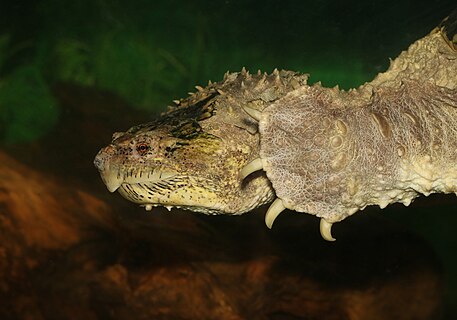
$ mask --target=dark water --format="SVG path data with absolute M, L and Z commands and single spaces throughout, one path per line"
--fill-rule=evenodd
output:
M 294 70 L 311 74 L 311 81 L 322 81 L 324 85 L 348 88 L 360 85 L 388 67 L 388 58 L 394 58 L 412 42 L 428 33 L 456 6 L 455 1 L 273 1 L 219 1 L 72 1 L 43 0 L 39 1 L 3 1 L 0 5 L 0 141 L 3 148 L 27 164 L 57 176 L 70 175 L 76 180 L 84 176 L 84 183 L 100 193 L 101 185 L 96 171 L 87 171 L 97 149 L 110 140 L 110 131 L 93 131 L 106 136 L 90 140 L 91 116 L 105 119 L 108 129 L 125 130 L 131 123 L 123 115 L 130 113 L 135 114 L 130 121 L 146 121 L 165 109 L 172 99 L 183 97 L 197 85 L 205 85 L 209 79 L 219 81 L 226 70 L 235 71 L 242 69 L 270 71 L 274 68 Z M 445 316 L 450 319 L 457 313 L 457 237 L 454 230 L 457 220 L 456 209 L 457 201 L 452 197 L 425 199 L 410 209 L 387 208 L 383 213 L 386 217 L 403 225 L 422 238 L 433 248 L 443 265 L 445 278 Z M 76 113 L 69 105 L 80 100 L 85 101 L 85 113 Z M 67 127 L 60 141 L 55 135 L 63 126 Z M 116 112 L 106 112 L 106 104 L 112 104 Z M 87 142 L 80 143 L 83 129 Z M 48 146 L 46 156 L 42 152 L 44 144 Z M 108 102 L 106 96 L 116 96 Z M 79 130 L 77 137 L 71 134 Z

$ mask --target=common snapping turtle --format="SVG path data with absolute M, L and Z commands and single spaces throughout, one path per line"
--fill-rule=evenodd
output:
M 349 91 L 307 84 L 307 75 L 289 71 L 274 70 L 271 74 L 261 73 L 251 74 L 244 69 L 238 73 L 227 73 L 221 82 L 208 84 L 205 88 L 197 86 L 197 92 L 186 98 L 175 101 L 176 105 L 158 120 L 133 127 L 126 132 L 114 134 L 111 144 L 98 153 L 94 162 L 110 192 L 118 190 L 124 197 L 150 210 L 153 206 L 177 207 L 208 214 L 241 214 L 273 201 L 264 219 L 269 228 L 282 210 L 289 209 L 321 217 L 321 233 L 325 240 L 333 240 L 331 226 L 369 205 L 378 205 L 382 208 L 397 201 L 407 205 L 420 194 L 443 193 L 457 193 L 457 10 L 429 34 L 414 43 L 394 60 L 387 71 L 378 75 L 370 82 Z

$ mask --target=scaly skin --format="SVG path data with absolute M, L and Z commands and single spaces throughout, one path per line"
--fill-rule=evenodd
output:
M 209 85 L 205 88 L 197 87 L 198 92 L 182 100 L 159 120 L 132 128 L 126 132 L 114 134 L 111 144 L 100 151 L 94 161 L 109 191 L 118 190 L 127 199 L 145 206 L 148 211 L 153 206 L 178 207 L 211 214 L 240 214 L 276 199 L 266 214 L 266 225 L 271 227 L 278 214 L 286 208 L 321 216 L 321 233 L 326 240 L 332 240 L 331 225 L 370 205 L 378 205 L 382 208 L 393 202 L 401 202 L 407 205 L 420 193 L 427 195 L 434 192 L 457 193 L 457 74 L 456 13 L 429 34 L 414 43 L 394 61 L 386 72 L 380 74 L 371 82 L 350 91 L 324 88 L 319 84 L 311 86 L 306 84 L 307 76 L 287 71 L 275 71 L 270 75 L 259 73 L 251 75 L 243 69 L 240 73 L 226 74 L 222 82 Z

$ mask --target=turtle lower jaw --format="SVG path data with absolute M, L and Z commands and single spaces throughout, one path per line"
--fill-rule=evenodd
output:
M 199 186 L 177 176 L 159 181 L 140 182 L 130 183 L 126 178 L 117 191 L 126 199 L 143 207 L 149 212 L 153 207 L 162 206 L 170 210 L 172 208 L 180 208 L 196 212 L 200 212 L 210 214 L 218 214 L 225 213 L 223 204 L 219 200 L 218 196 L 211 190 L 203 186 Z
M 154 207 L 163 207 L 169 211 L 173 209 L 179 209 L 210 215 L 218 215 L 223 214 L 225 213 L 220 211 L 220 210 L 202 207 L 198 206 L 180 205 L 168 205 L 156 203 L 149 203 L 145 204 L 143 204 L 139 205 L 144 208 L 147 211 L 152 211 Z

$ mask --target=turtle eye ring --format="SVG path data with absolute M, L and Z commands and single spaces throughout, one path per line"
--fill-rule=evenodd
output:
M 136 148 L 137 152 L 141 155 L 143 155 L 148 152 L 150 148 L 148 144 L 144 143 L 141 143 L 136 146 Z

